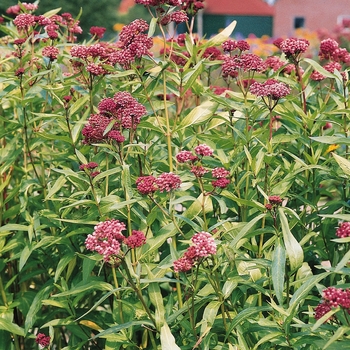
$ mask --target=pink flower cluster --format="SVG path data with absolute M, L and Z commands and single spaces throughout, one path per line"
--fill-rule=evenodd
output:
M 50 336 L 47 336 L 43 333 L 38 333 L 35 340 L 36 342 L 39 346 L 44 348 L 49 346 L 50 344 L 51 339 Z
M 146 108 L 141 104 L 128 92 L 118 92 L 111 98 L 102 99 L 98 105 L 99 114 L 92 114 L 89 119 L 87 125 L 83 128 L 82 133 L 84 137 L 84 143 L 89 144 L 113 140 L 119 143 L 124 142 L 125 138 L 121 133 L 122 129 L 135 129 L 140 122 L 142 117 L 147 113 Z M 110 132 L 106 132 L 107 127 L 109 127 Z
M 7 14 L 17 15 L 21 13 L 23 8 L 28 12 L 32 12 L 38 9 L 38 5 L 33 3 L 31 3 L 21 2 L 22 8 L 18 5 L 14 5 L 9 7 L 6 11 Z
M 180 163 L 189 163 L 191 167 L 190 172 L 198 178 L 204 177 L 203 176 L 210 171 L 202 165 L 202 156 L 209 156 L 209 157 L 213 155 L 213 150 L 208 145 L 204 144 L 200 144 L 194 148 L 195 155 L 190 151 L 183 150 L 179 152 L 176 156 L 177 161 Z M 230 173 L 229 171 L 222 167 L 217 167 L 211 170 L 212 177 L 216 179 L 211 182 L 212 187 L 221 189 L 225 188 L 229 185 L 230 181 L 229 179 Z
M 304 39 L 294 38 L 288 38 L 284 40 L 283 40 L 279 43 L 279 47 L 281 51 L 285 54 L 287 58 L 291 58 L 293 60 L 297 60 L 301 53 L 305 53 L 308 48 L 310 44 L 308 40 Z
M 265 208 L 268 210 L 276 209 L 277 207 L 282 205 L 282 201 L 283 202 L 281 197 L 276 195 L 271 195 L 273 196 L 269 196 L 268 199 L 269 202 L 265 205 Z
M 251 72 L 249 71 L 258 72 L 262 72 L 266 70 L 266 65 L 262 58 L 254 54 L 250 53 L 245 54 L 230 56 L 225 56 L 224 61 L 222 65 L 222 70 L 224 78 L 229 76 L 233 77 L 237 77 L 239 71 L 246 72 Z
M 91 35 L 97 37 L 95 38 L 101 39 L 103 36 L 106 30 L 106 28 L 97 26 L 92 26 L 89 31 Z
M 345 63 L 349 63 L 350 61 L 350 53 L 344 48 L 340 48 L 338 42 L 333 39 L 329 38 L 321 41 L 320 46 L 319 55 L 320 59 L 330 60 L 336 62 Z
M 284 83 L 280 82 L 275 79 L 267 79 L 265 82 L 261 83 L 257 82 L 253 83 L 250 87 L 250 92 L 254 95 L 264 97 L 269 97 L 273 100 L 277 100 L 286 96 L 290 94 L 291 90 L 289 86 Z
M 315 313 L 314 315 L 316 319 L 320 319 L 323 316 L 333 308 L 340 307 L 346 310 L 350 315 L 350 288 L 346 289 L 331 287 L 329 287 L 323 290 L 323 295 L 321 303 L 315 308 Z
M 226 52 L 231 52 L 237 49 L 242 52 L 244 51 L 248 51 L 250 48 L 250 47 L 249 43 L 244 40 L 240 40 L 236 41 L 231 39 L 227 39 L 222 45 L 223 50 Z
M 137 4 L 140 4 L 146 6 L 158 7 L 162 5 L 178 6 L 181 6 L 182 2 L 182 0 L 135 0 L 136 5 Z
M 154 193 L 158 190 L 161 192 L 169 192 L 179 188 L 181 184 L 181 180 L 179 176 L 171 172 L 167 173 L 162 173 L 157 177 L 151 176 L 153 175 L 143 176 L 139 177 L 136 181 L 137 190 L 141 194 L 146 195 L 150 195 Z
M 49 58 L 50 61 L 53 61 L 57 59 L 59 53 L 59 49 L 57 47 L 51 46 L 47 46 L 43 48 L 42 53 L 43 57 L 45 57 Z
M 327 63 L 323 64 L 323 68 L 329 72 L 333 74 L 336 69 L 343 75 L 344 80 L 347 80 L 346 74 L 342 70 L 342 64 L 348 64 L 350 61 L 350 53 L 344 48 L 340 48 L 338 43 L 335 39 L 328 38 L 321 41 L 320 46 L 319 52 L 319 56 L 321 60 L 327 60 Z M 320 73 L 318 71 L 314 70 L 309 78 L 315 81 L 323 81 L 326 77 Z
M 36 16 L 30 13 L 21 13 L 22 9 L 17 5 L 9 8 L 7 12 L 12 14 L 16 14 L 16 18 L 12 21 L 17 28 L 20 33 L 24 32 L 27 36 L 34 28 L 37 34 L 41 33 L 40 32 L 40 26 L 43 27 L 46 34 L 48 38 L 52 39 L 56 39 L 59 37 L 59 33 L 60 27 L 64 27 L 68 32 L 70 36 L 66 39 L 72 42 L 76 39 L 73 34 L 81 34 L 82 30 L 79 25 L 79 21 L 74 19 L 70 13 L 64 13 L 61 15 L 56 14 L 49 17 L 45 17 L 44 15 L 40 15 Z M 34 4 L 27 4 L 23 3 L 22 5 L 25 7 L 26 11 L 31 12 L 37 9 L 39 7 Z
M 226 169 L 222 167 L 217 167 L 212 170 L 212 176 L 217 179 L 213 181 L 212 182 L 213 187 L 217 188 L 221 188 L 221 189 L 225 188 L 229 185 L 230 181 L 229 176 L 230 176 L 230 172 Z
M 185 272 L 191 270 L 195 263 L 199 261 L 204 258 L 208 257 L 211 255 L 215 254 L 217 249 L 215 241 L 211 234 L 207 232 L 203 231 L 195 234 L 191 239 L 193 244 L 185 251 L 184 255 L 173 263 L 175 272 Z
M 146 238 L 143 232 L 134 230 L 131 236 L 125 237 L 122 233 L 126 228 L 125 224 L 115 219 L 100 222 L 100 223 L 94 227 L 94 232 L 88 235 L 85 241 L 85 245 L 88 250 L 95 251 L 103 256 L 104 261 L 112 263 L 118 258 L 123 243 L 127 245 L 130 248 L 134 248 L 142 246 L 146 242 Z
M 130 64 L 136 59 L 134 58 L 140 58 L 145 55 L 150 55 L 149 51 L 153 45 L 153 39 L 148 36 L 147 32 L 149 27 L 146 21 L 140 19 L 136 19 L 128 25 L 124 26 L 119 35 L 119 40 L 117 44 L 120 50 L 113 53 L 113 60 L 118 63 L 125 68 L 128 68 Z
M 166 25 L 170 23 L 170 22 L 174 22 L 175 24 L 179 24 L 188 21 L 188 16 L 186 12 L 182 10 L 178 11 L 175 11 L 165 15 L 165 16 L 161 18 L 161 21 L 160 21 L 162 25 Z
M 343 222 L 338 228 L 336 231 L 336 236 L 340 238 L 350 237 L 350 222 Z

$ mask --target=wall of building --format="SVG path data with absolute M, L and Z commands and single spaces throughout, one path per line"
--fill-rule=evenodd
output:
M 259 37 L 266 35 L 272 36 L 273 28 L 273 20 L 271 16 L 246 16 L 224 15 L 204 14 L 203 17 L 203 34 L 209 37 L 218 33 L 231 23 L 234 20 L 238 21 L 234 31 L 233 36 L 236 37 L 237 35 L 245 38 L 251 34 L 253 34 Z
M 295 18 L 299 18 L 300 23 L 300 19 L 304 18 L 304 23 L 303 27 L 313 30 L 323 29 L 326 30 L 331 31 L 336 27 L 339 16 L 344 15 L 350 17 L 350 0 L 277 0 L 275 3 L 275 9 L 274 28 L 273 33 L 275 37 L 292 35 L 295 28 Z

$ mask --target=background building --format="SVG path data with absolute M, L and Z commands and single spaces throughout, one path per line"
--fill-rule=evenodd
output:
M 208 37 L 217 33 L 228 25 L 234 20 L 237 20 L 237 25 L 234 31 L 235 35 L 239 35 L 246 37 L 251 34 L 258 36 L 266 35 L 273 36 L 273 20 L 275 9 L 262 0 L 205 0 L 205 8 L 203 12 L 202 31 Z
M 344 21 L 350 21 L 350 0 L 294 0 L 277 0 L 274 4 L 275 12 L 274 19 L 273 34 L 275 37 L 292 35 L 294 30 L 301 27 L 314 31 L 319 30 L 323 30 L 331 32 L 338 26 L 342 25 Z

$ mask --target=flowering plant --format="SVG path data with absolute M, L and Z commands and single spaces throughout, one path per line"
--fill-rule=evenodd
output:
M 42 15 L 36 4 L 21 3 L 9 9 L 1 24 L 0 93 L 1 146 L 0 155 L 0 338 L 4 348 L 17 350 L 38 348 L 67 349 L 322 349 L 345 347 L 349 340 L 349 269 L 350 253 L 349 176 L 348 67 L 350 53 L 333 39 L 322 39 L 317 57 L 309 58 L 307 39 L 289 38 L 275 40 L 276 54 L 262 58 L 252 52 L 247 41 L 232 39 L 235 21 L 214 37 L 204 40 L 193 31 L 196 14 L 204 5 L 204 1 L 136 0 L 137 6 L 146 6 L 153 16 L 150 24 L 139 18 L 122 28 L 115 42 L 103 42 L 104 28 L 91 27 L 91 40 L 80 44 L 77 38 L 81 31 L 78 20 L 58 9 Z M 161 50 L 154 47 L 155 28 L 160 34 Z M 185 33 L 179 33 L 182 25 L 187 28 Z

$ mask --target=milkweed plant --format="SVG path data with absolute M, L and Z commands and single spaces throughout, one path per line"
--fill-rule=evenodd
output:
M 36 3 L 20 3 L 9 8 L 0 18 L 0 143 L 0 348 L 9 350 L 52 349 L 172 349 L 228 350 L 241 349 L 345 349 L 350 341 L 350 244 L 349 73 L 350 53 L 335 38 L 323 38 L 314 49 L 306 38 L 275 38 L 276 53 L 265 58 L 254 54 L 246 40 L 234 40 L 235 21 L 215 36 L 201 38 L 196 33 L 196 15 L 205 5 L 204 0 L 135 0 L 137 6 L 145 6 L 151 14 L 151 21 L 136 19 L 122 28 L 115 40 L 103 41 L 105 27 L 91 27 L 89 40 L 80 43 L 80 21 L 58 8 L 43 14 Z

